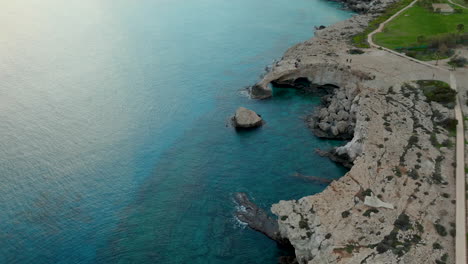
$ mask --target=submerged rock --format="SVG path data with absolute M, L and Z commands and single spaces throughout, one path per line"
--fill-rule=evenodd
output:
M 263 125 L 263 120 L 258 114 L 253 111 L 243 107 L 239 107 L 236 112 L 235 116 L 233 118 L 233 122 L 235 127 L 238 128 L 252 128 L 257 127 Z

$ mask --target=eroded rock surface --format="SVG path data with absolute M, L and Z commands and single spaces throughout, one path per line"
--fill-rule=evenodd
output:
M 415 86 L 402 85 L 389 92 L 375 93 L 370 90 L 364 90 L 360 93 L 359 108 L 357 115 L 356 137 L 361 139 L 362 153 L 355 158 L 353 167 L 344 177 L 334 182 L 320 194 L 305 197 L 297 201 L 282 201 L 272 206 L 272 211 L 278 216 L 280 232 L 289 239 L 295 249 L 299 263 L 409 263 L 434 262 L 446 254 L 448 259 L 453 259 L 453 238 L 449 233 L 454 231 L 454 218 L 455 206 L 452 201 L 454 192 L 454 149 L 436 146 L 430 139 L 434 137 L 447 139 L 448 132 L 435 121 L 434 109 Z M 434 250 L 433 245 L 443 245 L 442 249 Z

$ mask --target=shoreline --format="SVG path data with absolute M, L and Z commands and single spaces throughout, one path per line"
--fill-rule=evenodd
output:
M 392 0 L 367 9 L 368 13 L 359 14 L 346 20 L 316 31 L 314 37 L 287 50 L 281 60 L 275 64 L 259 83 L 253 86 L 251 96 L 257 99 L 266 99 L 272 95 L 270 86 L 272 82 L 294 84 L 296 80 L 306 80 L 315 85 L 333 85 L 337 88 L 316 111 L 310 124 L 319 137 L 336 138 L 351 134 L 352 140 L 344 146 L 332 150 L 328 155 L 347 157 L 352 166 L 350 171 L 338 180 L 330 184 L 323 192 L 296 200 L 280 202 L 272 206 L 271 211 L 278 216 L 279 231 L 283 238 L 287 238 L 295 249 L 297 261 L 301 263 L 414 263 L 442 261 L 452 263 L 455 257 L 453 232 L 455 219 L 454 190 L 455 186 L 454 171 L 455 152 L 453 148 L 437 146 L 434 142 L 454 141 L 449 131 L 440 125 L 442 121 L 452 119 L 454 115 L 453 110 L 435 102 L 429 102 L 413 80 L 434 79 L 449 82 L 446 76 L 437 70 L 429 70 L 415 62 L 409 62 L 398 56 L 374 49 L 363 49 L 364 53 L 353 55 L 348 52 L 353 48 L 349 43 L 350 37 L 362 31 L 376 13 L 372 10 L 384 10 Z

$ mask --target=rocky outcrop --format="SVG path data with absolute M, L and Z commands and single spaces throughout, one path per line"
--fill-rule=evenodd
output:
M 309 126 L 313 131 L 316 136 L 324 138 L 337 139 L 352 139 L 354 135 L 354 129 L 356 121 L 356 105 L 359 98 L 356 97 L 356 89 L 352 89 L 340 88 L 341 89 L 336 89 L 333 95 L 325 96 L 322 99 L 323 105 L 316 110 L 308 119 Z
M 347 168 L 352 168 L 354 160 L 349 156 L 347 152 L 343 152 L 341 153 L 336 150 L 339 148 L 334 148 L 330 150 L 322 150 L 318 149 L 316 150 L 317 154 L 323 157 L 327 157 L 334 162 L 342 165 L 343 166 Z
M 258 114 L 253 111 L 243 107 L 239 107 L 236 112 L 235 116 L 233 118 L 233 123 L 236 128 L 254 128 L 262 125 L 263 124 L 263 120 L 262 119 Z
M 385 6 L 395 1 L 377 0 L 336 0 L 336 2 L 344 3 L 343 4 L 344 6 L 353 11 L 361 13 L 378 13 L 383 11 Z
M 327 178 L 325 178 L 321 177 L 304 175 L 300 173 L 297 172 L 292 175 L 292 176 L 297 178 L 312 182 L 320 184 L 328 184 L 332 182 L 334 180 Z
M 236 212 L 236 216 L 240 221 L 245 223 L 251 228 L 262 233 L 282 246 L 291 248 L 291 244 L 287 238 L 283 237 L 279 231 L 279 227 L 276 219 L 271 218 L 265 211 L 257 206 L 257 205 L 250 201 L 246 193 L 237 193 L 233 196 L 240 209 Z

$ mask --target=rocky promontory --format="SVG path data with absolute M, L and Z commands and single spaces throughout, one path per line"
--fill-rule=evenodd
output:
M 297 263 L 318 263 L 454 263 L 455 207 L 454 169 L 455 163 L 454 140 L 452 128 L 446 125 L 454 118 L 453 110 L 426 98 L 416 81 L 435 79 L 448 82 L 448 75 L 429 70 L 425 66 L 382 51 L 369 49 L 358 55 L 350 54 L 349 38 L 364 28 L 373 15 L 363 14 L 317 31 L 314 38 L 290 48 L 258 84 L 252 87 L 252 98 L 265 99 L 272 95 L 272 85 L 307 89 L 309 84 L 318 87 L 333 87 L 322 94 L 322 103 L 306 121 L 314 134 L 320 137 L 350 140 L 344 146 L 318 152 L 350 167 L 350 171 L 340 179 L 331 183 L 323 192 L 296 200 L 282 201 L 272 206 L 271 210 L 277 217 L 280 236 L 288 239 L 295 250 Z M 368 10 L 383 10 L 388 2 L 370 1 Z M 348 6 L 357 6 L 358 2 L 348 2 Z

